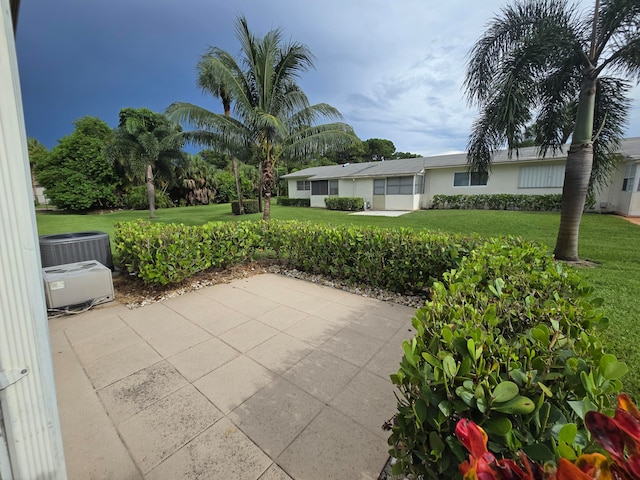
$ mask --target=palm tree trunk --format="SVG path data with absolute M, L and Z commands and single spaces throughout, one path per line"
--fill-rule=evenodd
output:
M 244 211 L 241 185 L 239 177 L 237 158 L 232 157 L 232 164 L 234 176 L 237 192 L 239 212 L 239 215 L 244 215 Z
M 591 72 L 587 72 L 583 81 L 579 100 L 575 126 L 572 138 L 572 143 L 568 153 L 566 165 L 561 207 L 561 220 L 554 254 L 557 260 L 578 261 L 578 249 L 579 227 L 588 191 L 593 161 L 593 142 L 592 142 L 596 87 L 597 79 L 589 76 Z
M 264 203 L 263 220 L 268 221 L 270 220 L 271 191 L 273 184 L 273 161 L 271 155 L 271 149 L 269 145 L 266 156 L 263 163 L 261 178 L 261 191 L 264 190 Z
M 148 197 L 150 214 L 150 218 L 155 218 L 155 192 L 153 172 L 151 163 L 147 163 L 147 179 L 146 181 Z

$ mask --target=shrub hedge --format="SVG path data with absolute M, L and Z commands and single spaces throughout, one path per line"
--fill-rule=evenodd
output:
M 492 241 L 479 246 L 461 261 L 459 267 L 443 275 L 443 281 L 434 283 L 431 298 L 412 320 L 417 333 L 414 339 L 403 344 L 404 354 L 398 373 L 390 377 L 399 389 L 398 411 L 389 441 L 392 455 L 398 459 L 394 471 L 410 473 L 419 478 L 459 478 L 458 466 L 466 457 L 454 435 L 457 419 L 470 418 L 489 433 L 489 449 L 497 454 L 506 454 L 513 459 L 520 449 L 537 461 L 549 461 L 559 455 L 573 460 L 589 444 L 589 437 L 584 426 L 584 416 L 588 410 L 612 410 L 613 395 L 623 387 L 619 379 L 626 371 L 626 366 L 604 351 L 600 330 L 608 323 L 599 307 L 601 300 L 591 298 L 591 291 L 573 271 L 554 261 L 544 249 L 524 243 Z
M 310 207 L 310 198 L 298 198 L 278 197 L 277 202 L 278 205 L 287 206 L 306 207 Z
M 192 274 L 214 266 L 223 266 L 259 255 L 273 255 L 280 261 L 294 268 L 331 276 L 355 283 L 364 283 L 399 292 L 421 291 L 434 280 L 442 278 L 443 273 L 457 266 L 459 262 L 478 242 L 477 238 L 405 229 L 391 230 L 372 227 L 325 226 L 302 222 L 273 220 L 269 222 L 210 223 L 202 226 L 190 226 L 137 221 L 118 224 L 115 228 L 116 253 L 119 264 L 148 283 L 163 284 L 180 281 Z
M 561 194 L 534 195 L 512 194 L 491 194 L 489 195 L 434 195 L 432 208 L 437 209 L 479 209 L 502 210 L 551 211 L 560 210 L 561 202 Z
M 243 199 L 243 203 L 244 213 L 247 214 L 259 213 L 259 204 L 257 199 Z M 235 215 L 240 215 L 238 200 L 231 202 L 232 213 Z
M 364 208 L 364 199 L 360 197 L 327 197 L 324 199 L 327 209 L 331 210 L 350 211 L 362 211 Z

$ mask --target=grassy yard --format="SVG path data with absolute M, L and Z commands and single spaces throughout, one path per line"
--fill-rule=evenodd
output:
M 581 268 L 583 276 L 595 287 L 597 294 L 605 299 L 605 307 L 612 324 L 608 332 L 613 352 L 630 366 L 630 372 L 625 378 L 625 389 L 640 400 L 640 313 L 636 301 L 640 287 L 640 226 L 634 225 L 619 217 L 587 213 L 583 218 L 580 234 L 580 257 L 599 263 L 597 268 Z M 477 233 L 484 236 L 515 235 L 553 247 L 559 222 L 559 215 L 555 213 L 451 210 L 421 211 L 394 218 L 350 215 L 344 212 L 272 205 L 272 219 L 301 220 L 334 224 L 375 225 L 383 227 L 413 227 L 459 233 Z M 147 212 L 122 211 L 113 213 L 74 215 L 52 212 L 42 212 L 37 215 L 39 234 L 45 234 L 92 230 L 98 230 L 113 234 L 113 225 L 117 222 L 148 217 Z M 157 210 L 157 222 L 177 222 L 194 225 L 212 221 L 231 221 L 261 219 L 261 213 L 239 217 L 230 214 L 229 204 Z

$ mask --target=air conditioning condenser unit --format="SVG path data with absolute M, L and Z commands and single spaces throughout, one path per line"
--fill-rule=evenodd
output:
M 86 261 L 43 268 L 43 275 L 46 301 L 48 309 L 55 309 L 89 303 L 98 304 L 114 300 L 114 293 L 111 270 L 97 261 Z

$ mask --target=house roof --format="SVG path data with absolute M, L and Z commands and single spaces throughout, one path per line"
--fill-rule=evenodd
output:
M 321 180 L 347 178 L 378 177 L 413 175 L 420 173 L 424 170 L 441 168 L 460 167 L 467 167 L 467 152 L 463 153 L 406 159 L 313 167 L 294 172 L 283 176 L 288 179 L 304 179 Z M 494 156 L 492 163 L 496 164 L 519 163 L 561 160 L 567 157 L 567 149 L 555 152 L 547 152 L 546 158 L 540 158 L 537 147 L 526 147 L 514 152 L 510 159 L 506 150 L 500 151 Z M 640 137 L 622 140 L 621 153 L 627 158 L 640 159 Z

